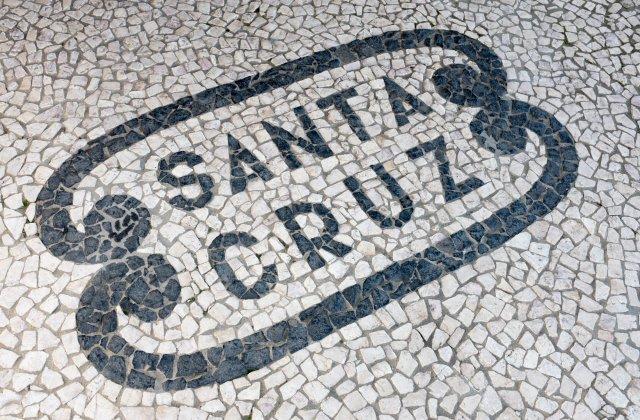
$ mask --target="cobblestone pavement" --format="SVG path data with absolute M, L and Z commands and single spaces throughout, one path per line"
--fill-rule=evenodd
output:
M 640 418 L 640 140 L 637 120 L 640 115 L 640 15 L 637 1 L 353 2 L 129 2 L 0 0 L 0 418 L 306 418 Z

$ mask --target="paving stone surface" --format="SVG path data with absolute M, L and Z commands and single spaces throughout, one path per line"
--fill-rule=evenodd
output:
M 0 418 L 277 418 L 384 418 L 640 418 L 640 94 L 640 7 L 636 0 L 563 2 L 469 1 L 165 2 L 32 2 L 0 0 Z

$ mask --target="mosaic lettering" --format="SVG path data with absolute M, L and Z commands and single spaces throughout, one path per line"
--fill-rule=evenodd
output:
M 52 173 L 37 199 L 36 218 L 41 241 L 55 257 L 80 264 L 101 263 L 102 267 L 83 290 L 76 315 L 78 339 L 81 349 L 98 372 L 110 380 L 132 388 L 166 391 L 200 387 L 236 379 L 296 352 L 494 250 L 554 209 L 570 190 L 576 178 L 578 159 L 572 136 L 556 118 L 538 107 L 508 96 L 505 70 L 496 53 L 478 41 L 455 31 L 420 29 L 409 31 L 393 31 L 343 44 L 285 63 L 265 71 L 185 97 L 130 120 L 89 142 Z M 390 263 L 277 323 L 244 336 L 205 349 L 189 352 L 146 352 L 130 342 L 120 333 L 118 310 L 145 323 L 166 319 L 181 301 L 180 273 L 167 255 L 138 251 L 153 227 L 154 216 L 144 202 L 126 194 L 104 195 L 84 217 L 82 230 L 72 220 L 70 210 L 77 187 L 97 166 L 119 153 L 180 124 L 226 109 L 232 111 L 265 93 L 280 90 L 288 92 L 293 121 L 285 124 L 274 120 L 281 112 L 277 108 L 264 115 L 238 114 L 237 118 L 251 118 L 259 130 L 244 136 L 224 132 L 225 150 L 172 150 L 159 160 L 155 177 L 162 188 L 172 189 L 174 195 L 163 198 L 169 207 L 196 214 L 225 194 L 239 200 L 259 185 L 290 185 L 309 161 L 318 168 L 316 182 L 340 185 L 339 194 L 354 205 L 348 209 L 319 200 L 315 191 L 301 191 L 295 198 L 279 201 L 277 192 L 266 194 L 274 230 L 265 237 L 289 254 L 287 262 L 299 258 L 310 273 L 331 272 L 336 260 L 348 265 L 361 256 L 357 235 L 345 237 L 350 216 L 364 214 L 355 223 L 371 224 L 385 234 L 416 242 L 427 216 L 438 215 L 434 206 L 462 203 L 469 197 L 478 197 L 488 181 L 472 174 L 454 173 L 456 151 L 444 124 L 438 135 L 428 139 L 408 129 L 417 121 L 426 121 L 438 111 L 417 86 L 400 81 L 400 75 L 375 73 L 367 85 L 340 86 L 337 80 L 324 95 L 307 102 L 295 97 L 307 81 L 342 68 L 347 75 L 352 64 L 370 65 L 377 57 L 398 54 L 426 54 L 435 49 L 453 52 L 467 61 L 446 63 L 430 74 L 431 94 L 457 107 L 475 108 L 467 127 L 478 150 L 506 158 L 525 152 L 535 137 L 544 153 L 544 164 L 537 180 L 518 198 L 478 220 L 440 236 L 412 254 L 399 259 L 389 255 Z M 237 231 L 221 225 L 219 231 L 207 232 L 206 260 L 229 295 L 241 302 L 265 299 L 285 278 L 286 265 L 270 261 L 261 230 Z M 256 282 L 246 285 L 233 265 L 245 249 L 255 254 Z M 363 95 L 372 95 L 376 106 L 387 110 L 388 121 L 369 121 L 362 110 Z M 429 188 L 406 181 L 412 171 L 427 171 L 435 176 Z M 398 140 L 382 147 L 374 127 L 392 126 L 384 135 Z M 226 159 L 227 165 L 211 169 L 205 164 L 209 152 Z M 335 120 L 345 129 L 331 135 L 324 118 Z M 346 149 L 353 151 L 354 159 L 344 159 Z M 443 201 L 434 201 L 433 194 L 442 194 Z M 337 285 L 344 280 L 337 276 L 330 279 Z M 276 170 L 277 161 L 284 169 Z

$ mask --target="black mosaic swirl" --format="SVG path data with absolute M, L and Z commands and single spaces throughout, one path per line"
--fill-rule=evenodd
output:
M 43 226 L 40 235 L 42 241 L 51 251 L 55 255 L 65 255 L 66 259 L 76 262 L 98 263 L 122 257 L 136 250 L 144 237 L 148 234 L 150 229 L 149 212 L 137 199 L 124 195 L 107 195 L 99 200 L 83 220 L 84 228 L 84 233 L 79 232 L 73 225 L 67 211 L 58 211 L 50 217 L 49 224 Z M 61 191 L 54 198 L 54 203 L 71 202 L 71 196 Z
M 467 106 L 483 106 L 491 103 L 497 100 L 506 93 L 506 88 L 500 81 L 490 79 L 474 70 L 471 66 L 464 64 L 453 64 L 437 69 L 434 73 L 432 80 L 437 92 L 445 99 L 458 105 Z
M 499 247 L 515 235 L 552 210 L 568 192 L 576 178 L 578 159 L 572 137 L 560 122 L 542 109 L 506 97 L 506 75 L 499 58 L 483 44 L 454 31 L 417 30 L 404 32 L 390 32 L 338 46 L 279 66 L 262 73 L 186 97 L 119 126 L 106 135 L 94 140 L 66 162 L 51 177 L 37 199 L 37 221 L 41 238 L 54 255 L 77 262 L 88 262 L 87 250 L 79 245 L 88 235 L 77 231 L 70 222 L 67 209 L 71 205 L 73 188 L 99 163 L 159 130 L 214 109 L 243 101 L 258 94 L 282 87 L 324 71 L 379 54 L 412 48 L 435 47 L 457 50 L 474 62 L 480 72 L 455 64 L 433 75 L 439 93 L 455 103 L 482 106 L 471 128 L 481 146 L 499 153 L 513 154 L 524 147 L 522 134 L 527 130 L 536 133 L 546 148 L 547 162 L 540 177 L 524 196 L 505 206 L 486 219 L 454 234 L 410 258 L 394 264 L 291 318 L 241 339 L 189 354 L 155 354 L 137 350 L 119 335 L 115 308 L 130 299 L 140 306 L 131 313 L 140 314 L 150 307 L 157 311 L 157 317 L 162 317 L 177 297 L 169 285 L 175 273 L 171 270 L 163 271 L 164 262 L 154 262 L 158 256 L 133 256 L 135 242 L 96 274 L 82 294 L 76 318 L 80 345 L 95 368 L 112 381 L 135 388 L 161 390 L 193 388 L 232 380 L 303 348 L 389 303 Z M 145 300 L 155 289 L 162 297 L 162 306 L 157 293 L 151 300 Z M 419 105 L 421 114 L 430 112 L 425 106 Z M 469 186 L 454 185 L 458 190 Z M 333 106 L 342 104 L 337 98 Z M 405 121 L 401 114 L 399 124 Z
M 500 99 L 495 102 L 493 107 L 482 109 L 476 114 L 469 126 L 474 137 L 483 148 L 500 155 L 512 155 L 524 150 L 527 142 L 527 133 L 524 125 L 524 121 L 527 117 L 528 105 L 522 102 L 505 99 Z
M 158 254 L 153 254 L 145 257 L 146 261 L 139 257 L 127 257 L 127 264 L 130 273 L 114 282 L 113 295 L 115 299 L 120 299 L 120 306 L 125 314 L 135 314 L 141 321 L 151 322 L 168 317 L 177 303 L 180 295 L 180 285 L 177 280 L 177 274 L 173 266 L 166 261 L 164 257 Z

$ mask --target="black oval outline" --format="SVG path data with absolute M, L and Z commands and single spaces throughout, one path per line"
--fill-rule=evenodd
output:
M 554 117 L 541 109 L 516 100 L 510 100 L 513 108 L 527 115 L 525 127 L 538 135 L 546 148 L 547 162 L 540 178 L 525 195 L 499 210 L 486 219 L 454 234 L 410 258 L 394 264 L 356 284 L 326 298 L 321 302 L 293 317 L 243 338 L 189 354 L 154 354 L 135 349 L 116 333 L 117 323 L 99 331 L 80 333 L 82 320 L 77 317 L 80 343 L 86 354 L 93 345 L 112 349 L 115 355 L 107 360 L 98 360 L 92 352 L 87 356 L 94 366 L 112 381 L 135 388 L 162 390 L 193 388 L 235 379 L 305 347 L 389 303 L 497 248 L 535 221 L 551 211 L 568 192 L 577 176 L 578 159 L 573 139 L 564 126 Z M 438 47 L 460 51 L 477 64 L 484 78 L 497 86 L 496 90 L 506 92 L 506 74 L 497 55 L 482 43 L 455 31 L 447 30 L 420 29 L 411 31 L 394 31 L 336 46 L 284 64 L 258 74 L 186 97 L 126 122 L 92 141 L 65 162 L 51 176 L 38 197 L 36 211 L 39 233 L 53 222 L 54 216 L 66 213 L 73 189 L 96 165 L 157 131 L 218 108 L 241 102 L 256 95 L 291 84 L 327 70 L 380 54 L 411 48 Z M 101 269 L 86 287 L 81 300 L 92 286 L 101 286 L 116 263 L 110 263 Z M 73 226 L 68 225 L 65 232 L 80 234 Z M 122 375 L 113 373 L 113 363 L 118 365 Z M 115 341 L 124 343 L 116 349 L 110 347 Z M 77 257 L 67 258 L 77 262 L 85 262 Z M 181 376 L 176 370 L 189 373 Z M 65 197 L 56 203 L 57 196 Z

